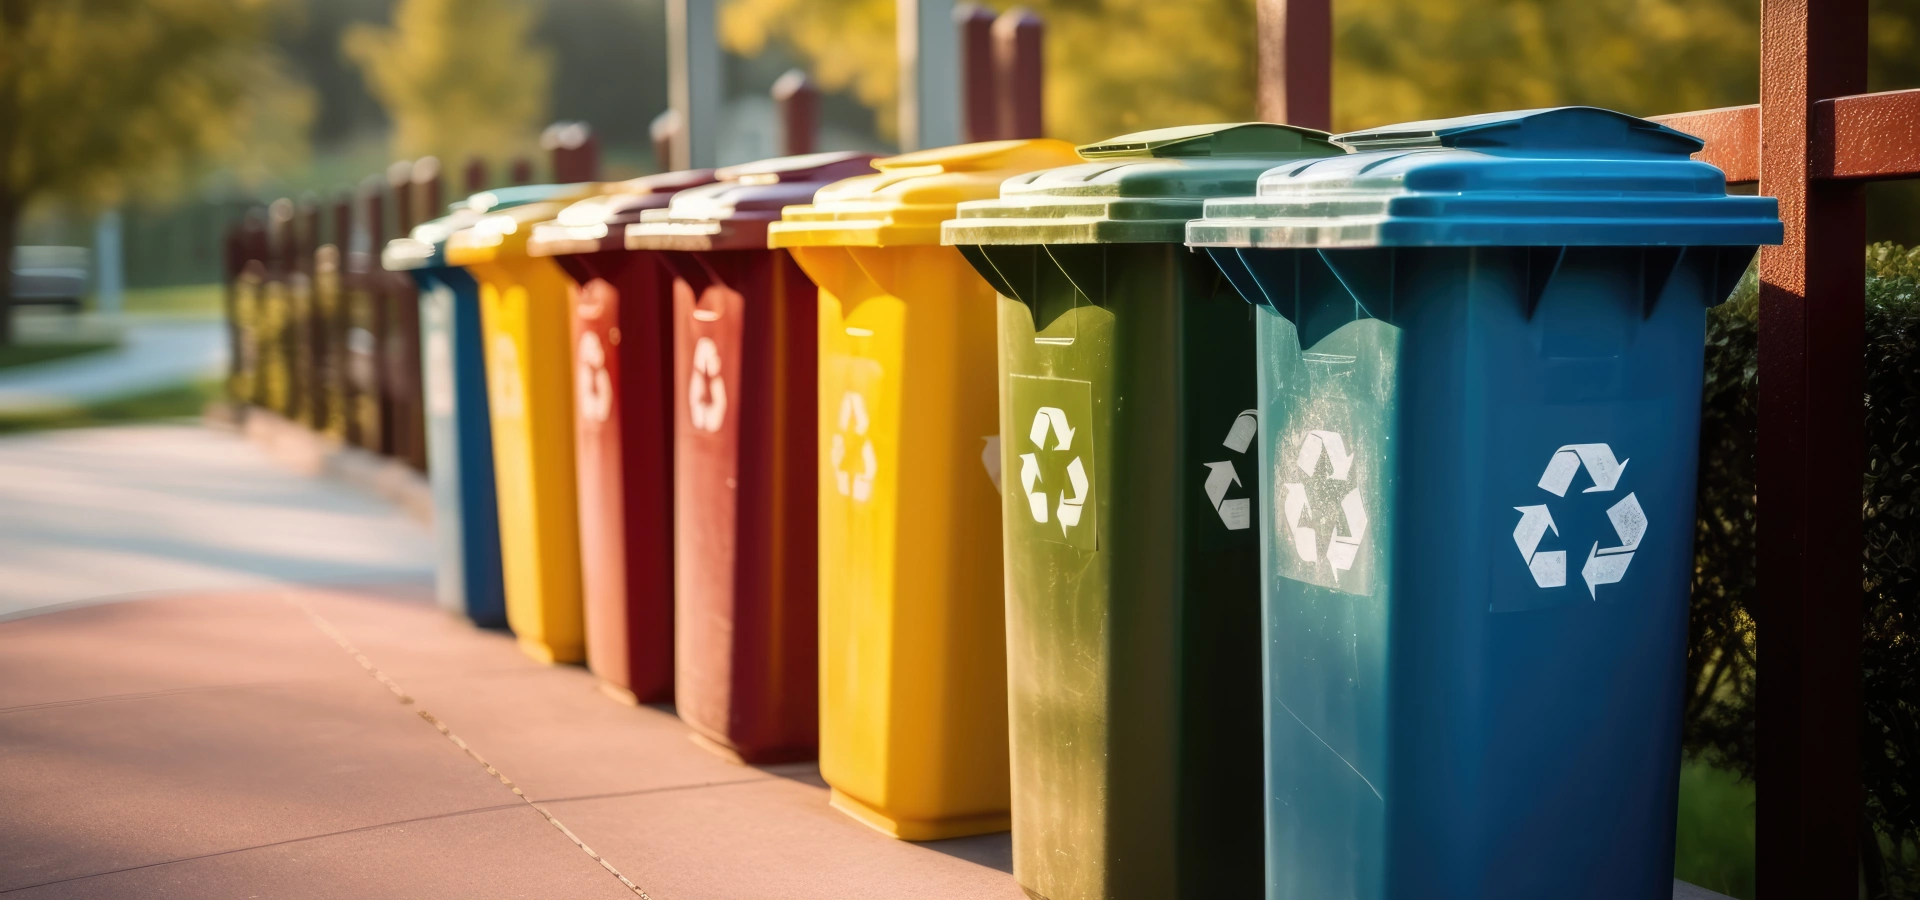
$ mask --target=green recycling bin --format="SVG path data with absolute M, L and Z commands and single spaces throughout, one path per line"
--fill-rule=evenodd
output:
M 1086 163 L 1014 177 L 1003 184 L 999 199 L 964 203 L 942 233 L 998 292 L 1000 467 L 1005 555 L 1015 877 L 1029 894 L 1047 900 L 1256 896 L 1263 885 L 1258 518 L 1250 510 L 1258 476 L 1254 465 L 1255 347 L 1248 306 L 1208 259 L 1183 247 L 1184 227 L 1208 197 L 1248 193 L 1261 173 L 1285 161 L 1342 154 L 1321 132 L 1253 122 L 1140 132 L 1078 149 Z

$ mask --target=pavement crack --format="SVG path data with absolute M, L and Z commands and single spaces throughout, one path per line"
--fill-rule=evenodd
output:
M 518 798 L 569 839 L 572 843 L 633 893 L 644 900 L 652 900 L 649 894 L 622 873 L 609 861 L 598 854 L 541 804 L 528 797 L 507 775 L 499 770 L 437 717 L 417 703 L 415 699 L 375 665 L 344 635 L 302 598 L 290 591 L 282 594 L 286 602 L 303 612 L 315 626 L 335 642 L 371 676 L 390 691 L 400 704 L 412 707 L 415 713 L 506 787 Z
M 155 868 L 343 836 L 383 830 L 413 824 L 463 816 L 518 809 L 520 804 L 506 803 L 497 805 L 417 817 L 298 837 L 184 857 L 169 859 L 99 872 L 95 872 L 40 883 L 0 889 L 0 894 L 10 893 Z

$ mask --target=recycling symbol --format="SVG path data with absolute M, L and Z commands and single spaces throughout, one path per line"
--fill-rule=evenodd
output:
M 1359 486 L 1348 490 L 1339 503 L 1347 533 L 1342 534 L 1337 524 L 1322 552 L 1318 531 L 1310 524 L 1303 524 L 1304 514 L 1312 510 L 1306 484 L 1302 482 L 1289 482 L 1282 485 L 1284 492 L 1283 508 L 1290 536 L 1297 555 L 1304 562 L 1315 563 L 1323 556 L 1331 565 L 1337 584 L 1339 573 L 1353 568 L 1368 527 L 1368 518 Z M 1319 479 L 1323 457 L 1327 464 L 1327 479 L 1338 482 L 1348 482 L 1355 454 L 1347 451 L 1342 435 L 1333 431 L 1313 430 L 1303 438 L 1296 457 L 1296 468 L 1308 478 Z
M 830 456 L 838 492 L 858 502 L 864 502 L 870 499 L 877 470 L 877 457 L 872 443 L 866 436 L 869 426 L 869 418 L 862 395 L 855 391 L 847 391 L 842 396 L 838 412 L 838 431 L 831 437 Z M 848 456 L 846 437 L 849 433 L 860 440 L 860 471 L 850 472 L 842 467 Z
M 499 333 L 493 339 L 487 369 L 491 385 L 490 396 L 493 414 L 515 419 L 524 414 L 524 402 L 517 346 L 509 334 Z
M 688 387 L 690 416 L 693 428 L 716 434 L 723 424 L 727 410 L 727 396 L 721 375 L 721 358 L 716 344 L 710 337 L 700 337 L 696 345 L 692 365 L 692 373 Z
M 1621 582 L 1646 531 L 1646 518 L 1635 494 L 1630 493 L 1606 511 L 1621 545 L 1602 549 L 1596 540 L 1581 571 L 1592 599 L 1597 599 L 1597 586 Z M 1604 443 L 1567 445 L 1558 448 L 1550 459 L 1537 486 L 1557 497 L 1564 497 L 1576 473 L 1584 466 L 1594 484 L 1582 493 L 1604 493 L 1614 491 L 1628 460 L 1617 460 L 1609 445 Z M 1537 549 L 1548 530 L 1558 536 L 1558 529 L 1547 504 L 1514 507 L 1522 516 L 1512 535 L 1539 588 L 1565 587 L 1567 560 L 1566 551 Z
M 1060 524 L 1063 536 L 1080 522 L 1090 485 L 1082 458 L 1076 454 L 1065 469 L 1071 490 L 1062 490 L 1052 515 Z M 1056 443 L 1051 450 L 1065 452 L 1071 450 L 1075 432 L 1062 409 L 1051 406 L 1038 408 L 1029 433 L 1029 438 L 1037 450 L 1045 450 L 1048 433 L 1054 433 Z M 1021 482 L 1035 523 L 1046 524 L 1049 520 L 1049 494 L 1040 487 L 1041 475 L 1037 452 L 1022 454 Z
M 1251 526 L 1251 501 L 1247 498 L 1225 499 L 1228 488 L 1241 484 L 1234 462 L 1228 460 L 1203 464 L 1209 470 L 1204 489 L 1227 530 L 1245 530 Z M 1256 434 L 1258 427 L 1257 413 L 1253 410 L 1245 410 L 1238 415 L 1222 445 L 1239 454 L 1244 454 Z
M 577 349 L 578 369 L 576 376 L 576 401 L 583 421 L 603 423 L 610 417 L 612 402 L 612 391 L 604 346 L 596 333 L 588 331 L 582 333 Z

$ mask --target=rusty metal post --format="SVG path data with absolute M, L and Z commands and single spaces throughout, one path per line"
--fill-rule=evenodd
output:
M 598 179 L 599 159 L 599 143 L 597 137 L 587 123 L 578 121 L 552 123 L 542 134 L 541 146 L 549 152 L 554 182 L 564 184 L 594 181 Z
M 1006 11 L 993 24 L 995 74 L 994 78 L 1000 116 L 999 137 L 1004 139 L 1037 138 L 1044 136 L 1044 21 L 1036 14 L 1023 8 L 1016 7 Z
M 474 156 L 469 158 L 463 173 L 463 189 L 467 197 L 485 190 L 489 185 L 489 174 L 487 162 L 482 157 Z
M 668 109 L 655 117 L 649 124 L 649 136 L 654 152 L 656 169 L 661 172 L 673 171 L 675 167 L 675 155 L 680 127 L 680 116 L 677 110 Z
M 533 180 L 533 163 L 526 156 L 519 156 L 512 160 L 510 168 L 510 183 L 515 186 L 530 184 Z
M 317 416 L 323 412 L 323 401 L 320 397 L 319 379 L 321 325 L 313 290 L 314 259 L 320 243 L 321 212 L 317 197 L 310 192 L 302 195 L 296 205 L 293 226 L 293 268 L 288 280 L 290 330 L 295 349 L 290 359 L 290 389 L 289 412 L 295 419 L 317 428 L 321 420 Z
M 1330 0 L 1257 0 L 1257 80 L 1256 115 L 1260 120 L 1326 130 L 1331 129 L 1332 17 Z
M 386 172 L 391 208 L 390 214 L 395 235 L 405 235 L 417 223 L 411 188 L 413 161 L 401 160 L 391 164 Z M 371 249 L 377 258 L 380 248 L 376 246 Z
M 415 212 L 415 224 L 438 218 L 443 214 L 445 208 L 442 166 L 437 157 L 427 156 L 416 161 L 410 173 L 412 201 Z
M 773 85 L 770 92 L 776 106 L 780 129 L 782 155 L 797 155 L 815 152 L 817 145 L 820 94 L 803 71 L 792 69 L 780 76 Z
M 343 255 L 351 249 L 353 225 L 353 193 L 351 188 L 342 188 L 337 190 L 331 203 L 329 219 L 330 223 L 329 241 L 337 247 Z
M 1815 180 L 1833 149 L 1818 142 L 1814 118 L 1818 102 L 1866 89 L 1866 0 L 1766 0 L 1762 14 L 1760 193 L 1778 197 L 1786 244 L 1762 249 L 1760 262 L 1757 559 L 1757 890 L 1765 897 L 1852 897 L 1858 893 L 1862 790 L 1859 777 L 1863 522 L 1864 193 L 1860 184 Z
M 384 244 L 384 202 L 386 184 L 383 176 L 373 175 L 361 182 L 358 200 L 358 227 L 348 259 L 344 306 L 346 359 L 350 389 L 346 424 L 348 441 L 369 450 L 385 452 L 385 382 L 379 340 L 384 311 L 373 275 L 379 250 Z
M 975 3 L 964 2 L 954 6 L 953 14 L 959 47 L 962 140 L 969 142 L 997 140 L 1000 136 L 1001 116 L 995 77 L 994 12 Z

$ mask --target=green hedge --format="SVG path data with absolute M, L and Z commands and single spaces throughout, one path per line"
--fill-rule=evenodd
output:
M 1870 899 L 1920 897 L 1920 715 L 1920 497 L 1920 418 L 1920 252 L 1882 243 L 1868 249 L 1866 271 L 1866 459 L 1863 494 L 1866 546 L 1864 557 L 1862 775 L 1866 792 L 1861 833 L 1876 836 L 1863 855 L 1864 894 Z M 1754 619 L 1751 609 L 1755 586 L 1754 493 L 1757 386 L 1757 286 L 1751 272 L 1729 301 L 1709 314 L 1703 414 L 1685 740 L 1688 752 L 1752 778 L 1754 769 Z

